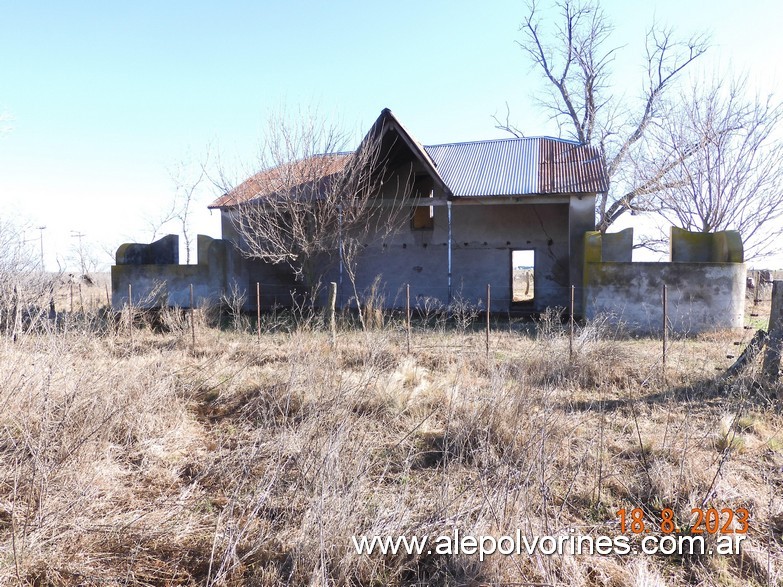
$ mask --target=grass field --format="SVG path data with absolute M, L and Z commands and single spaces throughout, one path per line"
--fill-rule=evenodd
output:
M 336 346 L 317 320 L 295 326 L 283 317 L 265 317 L 263 334 L 208 327 L 197 313 L 195 349 L 187 321 L 173 311 L 163 318 L 168 332 L 158 334 L 138 321 L 131 340 L 125 323 L 101 331 L 97 321 L 75 320 L 67 331 L 30 333 L 0 341 L 0 582 L 10 585 L 778 585 L 783 581 L 783 422 L 777 392 L 756 385 L 757 365 L 732 382 L 719 379 L 741 334 L 724 333 L 672 341 L 663 384 L 660 341 L 623 336 L 608 326 L 593 324 L 578 328 L 571 361 L 566 333 L 558 321 L 494 324 L 487 357 L 483 331 L 447 326 L 415 327 L 410 355 L 403 326 L 391 319 L 379 330 L 339 329 Z M 740 555 L 491 555 L 483 561 L 471 554 L 358 555 L 351 536 L 463 534 L 501 536 L 519 531 L 526 536 L 621 535 L 618 510 L 641 508 L 649 528 L 659 528 L 663 508 L 671 508 L 680 535 L 695 522 L 691 509 L 748 509 L 750 525 Z

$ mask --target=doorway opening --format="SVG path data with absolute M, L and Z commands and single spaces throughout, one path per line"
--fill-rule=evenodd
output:
M 532 248 L 522 250 L 512 250 L 511 255 L 512 297 L 512 303 L 521 303 L 525 304 L 533 302 L 535 294 L 535 252 Z

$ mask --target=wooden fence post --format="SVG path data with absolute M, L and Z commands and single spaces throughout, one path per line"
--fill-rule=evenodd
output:
M 765 354 L 763 364 L 763 371 L 765 379 L 770 383 L 776 383 L 779 378 L 779 374 L 781 358 L 781 348 L 783 345 L 783 281 L 773 280 L 771 309 L 768 330 L 767 348 Z
M 760 271 L 754 271 L 753 274 L 755 278 L 754 281 L 754 306 L 758 306 L 760 299 L 760 290 L 761 286 L 760 277 Z

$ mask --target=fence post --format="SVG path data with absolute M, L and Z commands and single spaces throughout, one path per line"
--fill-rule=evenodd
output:
M 663 300 L 662 325 L 663 329 L 662 352 L 662 375 L 664 386 L 666 383 L 667 350 L 668 342 L 668 292 L 667 285 L 663 284 Z
M 770 383 L 776 383 L 779 378 L 779 374 L 781 358 L 781 348 L 783 345 L 783 281 L 773 280 L 771 308 L 768 330 L 767 348 L 765 354 L 763 364 L 763 370 L 765 379 Z
M 133 348 L 133 324 L 132 289 L 132 285 L 130 282 L 128 285 L 128 327 L 129 337 L 131 349 Z
M 410 297 L 410 285 L 406 283 L 406 329 L 407 349 L 407 353 L 410 354 L 411 350 L 411 320 Z
M 760 289 L 761 285 L 760 278 L 760 271 L 753 272 L 755 278 L 754 283 L 754 306 L 758 306 L 760 298 Z
M 13 342 L 17 341 L 18 334 L 18 330 L 20 326 L 20 297 L 18 289 L 18 286 L 15 285 L 13 291 L 13 317 L 12 338 Z
M 486 320 L 486 355 L 488 359 L 490 355 L 490 320 L 491 298 L 491 286 L 488 282 L 487 287 L 487 297 Z
M 196 343 L 195 332 L 194 309 L 194 290 L 192 282 L 190 285 L 190 318 L 192 341 L 192 354 L 195 355 L 195 349 Z
M 574 332 L 574 320 L 575 290 L 575 286 L 571 284 L 570 291 L 570 302 L 569 325 L 569 360 L 573 362 L 573 358 L 574 350 L 573 352 Z
M 261 340 L 261 311 L 260 288 L 260 282 L 256 282 L 257 306 L 257 332 L 258 342 L 260 346 Z
M 330 282 L 329 291 L 328 302 L 330 326 L 332 341 L 332 347 L 336 346 L 336 322 L 335 313 L 337 289 L 337 285 L 336 282 Z

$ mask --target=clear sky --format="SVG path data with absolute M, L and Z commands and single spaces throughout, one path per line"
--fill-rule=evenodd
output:
M 493 114 L 504 114 L 507 101 L 514 121 L 529 135 L 557 135 L 557 130 L 538 112 L 533 93 L 540 84 L 515 43 L 526 5 L 518 0 L 399 0 L 395 2 L 351 1 L 163 1 L 109 2 L 0 0 L 0 113 L 11 119 L 0 124 L 0 216 L 47 228 L 43 232 L 47 269 L 68 263 L 73 231 L 83 233 L 86 245 L 111 251 L 124 241 L 148 242 L 151 234 L 147 219 L 159 216 L 174 194 L 171 172 L 183 163 L 197 163 L 207 151 L 251 168 L 266 115 L 281 105 L 317 105 L 358 135 L 366 131 L 383 107 L 390 107 L 415 136 L 425 144 L 506 136 L 494 128 Z M 643 36 L 653 19 L 673 26 L 683 36 L 700 30 L 711 33 L 713 47 L 703 65 L 747 69 L 760 88 L 782 94 L 778 27 L 783 23 L 783 4 L 777 1 L 607 0 L 602 4 L 616 26 L 616 44 L 624 46 L 615 64 L 620 78 L 617 91 L 633 98 L 640 88 Z M 219 237 L 218 217 L 205 209 L 216 193 L 204 189 L 196 203 L 195 229 Z M 37 244 L 38 231 L 33 229 L 26 236 Z M 109 256 L 100 252 L 101 262 L 108 264 Z

